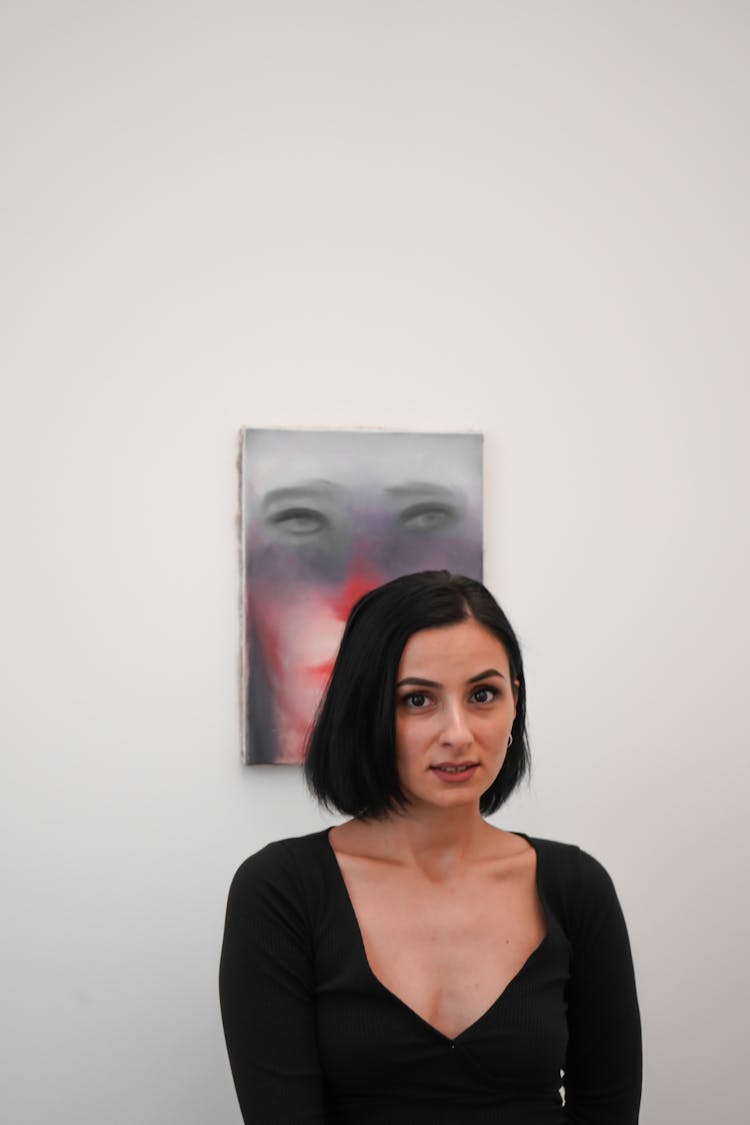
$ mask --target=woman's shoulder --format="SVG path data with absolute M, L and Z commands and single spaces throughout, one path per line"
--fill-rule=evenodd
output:
M 292 893 L 296 895 L 306 894 L 314 883 L 321 870 L 324 853 L 327 844 L 327 830 L 271 841 L 245 859 L 234 873 L 230 888 L 230 899 L 254 897 L 259 894 L 270 893 L 277 895 Z
M 577 882 L 584 881 L 588 882 L 607 881 L 610 877 L 604 865 L 589 852 L 576 844 L 518 833 L 528 841 L 537 853 L 539 863 L 559 880 Z
M 539 885 L 547 902 L 556 907 L 556 911 L 566 922 L 566 928 L 596 928 L 602 920 L 613 913 L 620 914 L 620 909 L 613 881 L 606 867 L 596 858 L 578 845 L 554 840 L 526 836 L 537 853 L 538 861 L 537 872 Z

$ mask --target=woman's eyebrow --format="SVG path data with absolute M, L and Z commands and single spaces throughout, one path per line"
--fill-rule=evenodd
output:
M 454 496 L 458 493 L 456 489 L 433 482 L 429 481 L 411 480 L 396 485 L 388 486 L 385 491 L 391 494 L 397 495 L 406 492 L 412 493 L 417 491 L 433 495 L 450 496 Z
M 439 688 L 444 686 L 438 682 L 415 676 L 411 676 L 403 679 L 396 684 L 396 688 L 400 688 L 407 685 L 414 685 L 422 687 Z M 505 675 L 497 669 L 489 668 L 469 678 L 466 682 L 472 684 L 494 676 L 505 679 Z
M 504 679 L 506 678 L 503 673 L 498 670 L 493 668 L 489 668 L 471 678 L 466 682 L 471 683 L 479 682 L 477 681 L 494 676 Z
M 335 497 L 341 492 L 341 487 L 332 482 L 323 480 L 302 481 L 294 485 L 277 488 L 270 491 L 263 497 L 261 506 L 264 515 L 277 504 L 323 501 Z
M 412 502 L 420 500 L 428 501 L 433 500 L 463 506 L 463 497 L 458 489 L 426 481 L 413 480 L 386 487 L 384 491 L 386 495 L 393 498 L 397 501 Z
M 440 683 L 423 678 L 417 677 L 406 677 L 397 683 L 395 687 L 399 688 L 408 684 L 424 687 L 439 688 L 442 686 Z

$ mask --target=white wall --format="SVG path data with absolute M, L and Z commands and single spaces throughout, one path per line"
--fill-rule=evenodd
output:
M 610 867 L 631 924 L 647 1046 L 644 1125 L 744 1120 L 747 1023 L 748 580 L 749 8 L 741 2 L 509 3 L 437 0 L 91 3 L 5 3 L 0 20 L 3 139 L 2 521 L 3 1016 L 3 1119 L 16 1125 L 228 1125 L 239 1122 L 221 1035 L 215 982 L 226 889 L 236 864 L 270 838 L 309 831 L 326 822 L 306 798 L 296 769 L 240 768 L 237 694 L 236 433 L 242 424 L 482 430 L 486 436 L 486 575 L 526 641 L 535 768 L 534 785 L 497 818 L 500 824 L 581 843 Z

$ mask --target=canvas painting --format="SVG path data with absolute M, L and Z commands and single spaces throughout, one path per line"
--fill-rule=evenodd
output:
M 425 569 L 444 569 L 482 579 L 482 437 L 478 434 L 439 434 L 367 431 L 248 429 L 242 431 L 241 474 L 243 601 L 243 761 L 248 764 L 301 762 L 307 735 L 329 675 L 349 609 L 362 594 L 395 576 Z

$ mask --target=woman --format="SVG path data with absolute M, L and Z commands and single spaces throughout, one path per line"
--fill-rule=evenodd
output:
M 222 1010 L 231 1066 L 247 1125 L 630 1125 L 637 1122 L 640 1093 L 640 1024 L 627 932 L 612 884 L 604 868 L 579 848 L 499 830 L 483 819 L 505 801 L 528 769 L 523 666 L 518 642 L 502 610 L 481 583 L 444 572 L 426 572 L 396 579 L 362 597 L 350 614 L 324 702 L 313 730 L 305 768 L 309 785 L 318 799 L 353 818 L 330 830 L 269 845 L 240 866 L 230 891 L 220 977 Z

